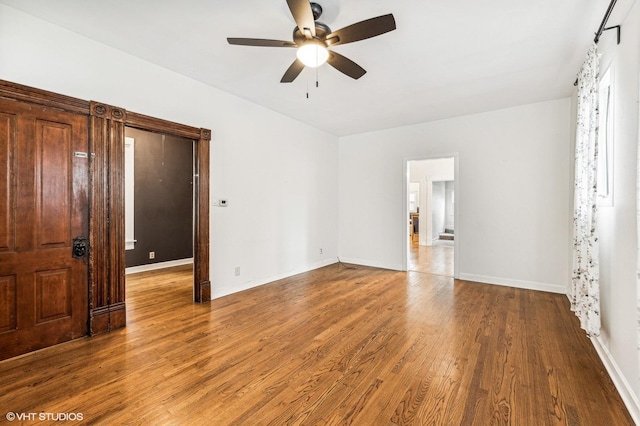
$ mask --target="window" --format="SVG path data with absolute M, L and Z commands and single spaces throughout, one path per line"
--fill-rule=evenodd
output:
M 411 182 L 409 192 L 409 213 L 417 213 L 419 206 L 419 196 L 420 186 L 419 182 Z
M 125 159 L 124 163 L 125 169 L 125 250 L 131 250 L 135 248 L 134 225 L 134 151 L 134 146 L 135 142 L 134 138 L 129 137 L 125 137 Z
M 598 174 L 597 178 L 598 192 L 598 205 L 603 206 L 613 206 L 613 131 L 614 123 L 613 119 L 614 107 L 614 98 L 611 74 L 611 67 L 601 77 L 599 85 L 599 110 L 598 147 Z

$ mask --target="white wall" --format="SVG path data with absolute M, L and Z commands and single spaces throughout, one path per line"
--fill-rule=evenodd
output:
M 337 229 L 338 139 L 333 136 L 213 88 L 95 42 L 0 4 L 0 78 L 11 81 L 88 100 L 96 100 L 137 112 L 189 125 L 212 129 L 211 154 L 211 199 L 226 198 L 230 204 L 227 208 L 211 207 L 211 269 L 212 295 L 216 297 L 336 261 L 338 242 Z M 236 265 L 242 269 L 239 277 L 233 275 Z
M 445 227 L 448 229 L 454 229 L 455 225 L 454 208 L 455 193 L 453 181 L 446 181 L 445 186 L 445 196 L 446 200 L 445 203 Z
M 570 214 L 569 167 L 570 100 L 568 98 L 451 119 L 340 138 L 340 259 L 399 270 L 403 268 L 404 221 L 403 210 L 403 169 L 406 159 L 429 158 L 458 153 L 458 191 L 455 196 L 459 211 L 456 233 L 459 237 L 456 255 L 460 278 L 565 293 L 569 273 L 569 256 L 566 248 L 569 237 L 569 224 L 567 218 Z
M 437 238 L 438 234 L 444 231 L 446 206 L 445 201 L 445 182 L 443 181 L 432 182 L 431 212 L 432 228 L 432 239 Z
M 640 41 L 640 4 L 636 1 L 623 22 L 614 22 L 622 25 L 621 44 L 616 46 L 615 31 L 604 33 L 597 47 L 601 55 L 601 76 L 611 65 L 614 92 L 613 193 L 613 207 L 599 207 L 600 263 L 601 337 L 594 342 L 637 422 L 640 422 L 640 407 L 638 400 L 640 393 L 640 379 L 638 345 L 638 328 L 636 266 L 636 182 L 638 151 L 638 120 Z

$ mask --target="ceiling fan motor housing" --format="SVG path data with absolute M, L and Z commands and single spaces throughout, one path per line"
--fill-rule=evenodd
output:
M 319 21 L 315 21 L 316 39 L 323 41 L 325 40 L 327 35 L 331 34 L 331 30 L 329 26 Z M 299 28 L 296 26 L 293 31 L 293 42 L 299 45 L 302 45 L 306 39 L 305 35 L 301 32 Z
M 318 21 L 317 20 L 322 14 L 323 10 L 321 6 L 317 3 L 313 2 L 310 3 L 314 19 L 314 20 Z

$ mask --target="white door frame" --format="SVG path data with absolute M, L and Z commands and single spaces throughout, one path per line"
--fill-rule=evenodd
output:
M 454 214 L 455 229 L 454 248 L 454 278 L 459 279 L 459 261 L 461 253 L 460 249 L 462 236 L 459 217 L 460 205 L 463 201 L 460 196 L 459 161 L 458 152 L 454 153 L 404 158 L 403 161 L 403 196 L 404 202 L 403 206 L 402 235 L 402 259 L 403 271 L 408 271 L 408 257 L 410 240 L 408 229 L 409 207 L 409 185 L 410 181 L 409 168 L 409 162 L 444 159 L 450 158 L 454 158 L 454 189 L 455 193 Z

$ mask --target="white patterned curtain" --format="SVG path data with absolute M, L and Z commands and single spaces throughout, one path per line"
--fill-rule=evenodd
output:
M 597 225 L 597 175 L 598 103 L 598 83 L 599 61 L 595 42 L 590 49 L 578 76 L 577 124 L 576 135 L 575 170 L 573 225 L 573 265 L 571 301 L 571 308 L 580 320 L 581 326 L 591 338 L 600 335 L 599 260 L 599 249 Z

